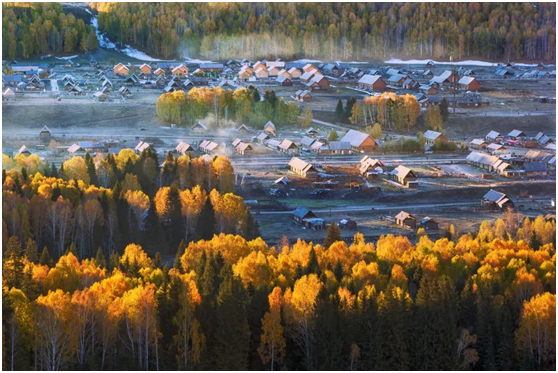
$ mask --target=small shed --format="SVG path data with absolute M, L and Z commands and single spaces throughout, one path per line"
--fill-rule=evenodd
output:
M 439 225 L 435 220 L 430 217 L 426 216 L 428 217 L 423 218 L 420 223 L 422 228 L 423 228 L 426 230 L 435 230 L 439 229 Z
M 292 216 L 294 221 L 300 224 L 302 224 L 305 219 L 313 218 L 317 218 L 317 217 L 312 211 L 307 208 L 303 206 L 299 206 L 292 212 Z
M 273 122 L 269 121 L 264 125 L 264 129 L 263 129 L 266 134 L 271 135 L 275 137 L 277 136 L 276 133 L 276 128 Z
M 48 127 L 45 125 L 41 130 L 39 134 L 39 138 L 41 142 L 45 143 L 49 143 L 50 142 L 52 138 L 52 134 Z
M 205 122 L 200 120 L 191 127 L 193 132 L 199 133 L 203 133 L 207 130 L 207 126 Z
M 406 228 L 413 229 L 417 228 L 416 227 L 416 218 L 412 215 L 404 211 L 401 211 L 400 213 L 395 216 L 395 220 L 396 224 Z
M 357 228 L 357 222 L 351 219 L 345 218 L 347 219 L 344 219 L 340 220 L 339 225 L 340 228 L 343 229 L 352 230 L 356 230 Z

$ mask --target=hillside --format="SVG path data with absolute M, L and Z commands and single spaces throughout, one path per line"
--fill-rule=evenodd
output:
M 200 55 L 212 59 L 281 57 L 286 58 L 296 57 L 350 60 L 383 60 L 391 55 L 445 59 L 462 59 L 473 56 L 490 60 L 504 60 L 513 59 L 554 61 L 556 56 L 555 43 L 556 4 L 539 3 L 535 5 L 527 3 L 446 3 L 442 4 L 354 3 L 329 3 L 319 7 L 303 3 L 275 3 L 263 4 L 241 3 L 89 3 L 99 11 L 99 26 L 101 31 L 107 32 L 111 40 L 128 43 L 162 58 L 175 58 Z

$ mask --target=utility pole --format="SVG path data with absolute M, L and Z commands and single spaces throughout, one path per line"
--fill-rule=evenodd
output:
M 453 87 L 453 113 L 455 116 L 456 110 L 456 97 L 457 85 L 457 81 L 458 75 L 456 69 L 452 70 L 452 76 L 451 76 Z

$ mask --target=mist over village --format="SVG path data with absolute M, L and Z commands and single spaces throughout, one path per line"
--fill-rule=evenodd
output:
M 556 3 L 351 3 L 4 2 L 2 6 L 2 370 L 201 370 L 482 371 L 556 370 Z

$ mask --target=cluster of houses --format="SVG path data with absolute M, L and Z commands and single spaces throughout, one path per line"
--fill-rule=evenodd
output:
M 2 85 L 3 87 L 2 96 L 4 100 L 9 100 L 15 97 L 16 92 L 35 91 L 41 91 L 45 90 L 45 83 L 39 76 L 39 71 L 43 72 L 39 68 L 28 71 L 32 73 L 27 74 L 25 70 L 22 70 L 23 73 L 14 73 L 10 75 L 3 73 L 2 76 Z M 31 68 L 27 66 L 26 68 Z
M 484 139 L 475 139 L 470 142 L 469 148 L 474 150 L 467 157 L 467 162 L 474 166 L 500 175 L 506 177 L 526 177 L 555 175 L 556 171 L 556 148 L 550 137 L 540 131 L 534 138 L 527 137 L 523 131 L 517 130 L 513 130 L 506 137 L 495 131 L 490 131 Z M 528 151 L 523 155 L 517 155 L 510 151 L 510 147 L 524 146 L 533 147 L 533 143 L 544 149 L 537 150 L 533 149 Z
M 544 65 L 543 63 L 539 63 L 535 68 L 523 66 L 519 66 L 512 62 L 509 62 L 505 64 L 498 67 L 494 73 L 494 77 L 502 79 L 514 78 L 525 79 L 533 79 L 556 78 L 556 69 L 549 66 Z
M 405 211 L 400 211 L 395 217 L 395 223 L 400 226 L 404 228 L 415 230 L 415 229 L 422 228 L 426 230 L 438 230 L 439 226 L 438 222 L 432 218 L 427 216 L 419 221 L 415 216 Z
M 249 81 L 253 82 L 274 80 L 277 85 L 291 87 L 295 80 L 305 86 L 305 90 L 299 90 L 296 95 L 298 100 L 303 101 L 307 101 L 311 100 L 310 91 L 323 90 L 328 90 L 330 87 L 330 81 L 317 67 L 311 64 L 305 64 L 302 68 L 294 67 L 288 68 L 285 62 L 280 59 L 273 61 L 257 61 L 253 64 L 249 62 L 243 62 L 237 76 L 240 81 Z

